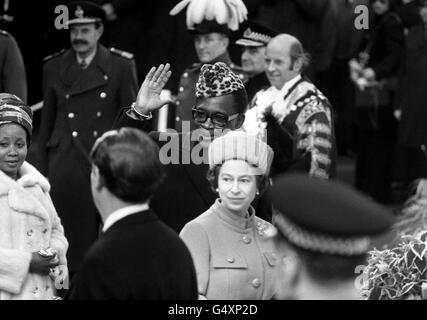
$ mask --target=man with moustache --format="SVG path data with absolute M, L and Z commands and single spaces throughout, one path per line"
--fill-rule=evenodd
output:
M 87 2 L 74 2 L 68 6 L 70 15 L 69 25 L 72 48 L 45 59 L 43 75 L 43 90 L 44 102 L 39 137 L 38 168 L 48 177 L 52 187 L 52 198 L 67 233 L 70 245 L 68 254 L 69 268 L 73 274 L 77 270 L 85 252 L 97 237 L 99 228 L 98 215 L 90 194 L 90 164 L 88 160 L 89 151 L 97 138 L 110 129 L 121 106 L 129 105 L 135 99 L 137 91 L 137 82 L 135 66 L 131 54 L 114 49 L 109 50 L 98 43 L 103 31 L 104 11 L 97 5 Z
M 268 43 L 277 33 L 262 25 L 255 22 L 249 21 L 243 25 L 243 32 L 240 38 L 235 43 L 238 45 L 242 46 L 241 62 L 243 71 L 248 75 L 248 80 L 245 84 L 245 88 L 248 95 L 248 100 L 251 101 L 257 92 L 263 89 L 267 89 L 270 85 L 267 77 L 265 73 L 266 66 L 265 61 L 265 54 L 266 46 Z
M 333 125 L 332 108 L 327 98 L 308 80 L 301 75 L 309 63 L 309 58 L 302 45 L 298 39 L 288 34 L 280 34 L 272 39 L 267 46 L 265 60 L 267 65 L 266 73 L 271 85 L 269 89 L 258 92 L 253 100 L 251 108 L 247 113 L 244 127 L 245 131 L 257 132 L 262 136 L 267 128 L 267 142 L 273 149 L 275 153 L 272 168 L 272 175 L 285 171 L 293 170 L 307 172 L 311 177 L 326 178 L 335 177 L 336 165 L 336 152 Z M 289 149 L 289 138 L 292 142 L 291 151 Z M 291 157 L 289 157 L 289 150 L 292 153 Z

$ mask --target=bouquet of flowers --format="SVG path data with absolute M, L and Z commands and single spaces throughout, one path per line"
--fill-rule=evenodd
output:
M 367 281 L 362 293 L 366 299 L 373 300 L 394 300 L 427 299 L 427 231 L 422 231 L 414 235 L 410 235 L 402 236 L 402 242 L 392 249 L 381 250 L 374 250 L 369 253 L 368 265 L 364 272 L 367 277 Z

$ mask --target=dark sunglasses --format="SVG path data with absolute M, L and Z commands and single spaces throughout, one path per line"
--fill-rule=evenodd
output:
M 213 124 L 216 128 L 224 128 L 227 124 L 229 122 L 235 119 L 239 116 L 239 113 L 234 114 L 229 116 L 226 114 L 219 112 L 214 112 L 210 113 L 202 109 L 199 109 L 193 106 L 192 110 L 193 118 L 196 123 L 201 124 L 205 123 L 209 118 Z

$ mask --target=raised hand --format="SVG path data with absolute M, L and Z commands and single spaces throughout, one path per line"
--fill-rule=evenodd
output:
M 141 86 L 137 96 L 137 100 L 135 106 L 137 111 L 142 114 L 147 114 L 160 108 L 171 101 L 168 99 L 161 99 L 160 94 L 171 75 L 170 66 L 168 62 L 166 65 L 161 64 L 156 68 L 152 67 L 146 76 L 144 81 Z

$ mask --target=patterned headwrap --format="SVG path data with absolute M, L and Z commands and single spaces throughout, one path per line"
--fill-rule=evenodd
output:
M 238 75 L 235 74 L 224 62 L 218 62 L 213 65 L 209 64 L 206 64 L 202 66 L 198 81 L 196 84 L 196 98 L 208 98 L 221 96 L 229 94 L 235 92 L 239 90 L 244 89 L 244 86 Z
M 33 114 L 31 108 L 24 103 L 21 99 L 16 96 L 12 94 L 6 93 L 0 93 L 0 125 L 11 123 L 15 123 L 21 125 L 26 131 L 30 140 L 33 126 L 32 125 Z

